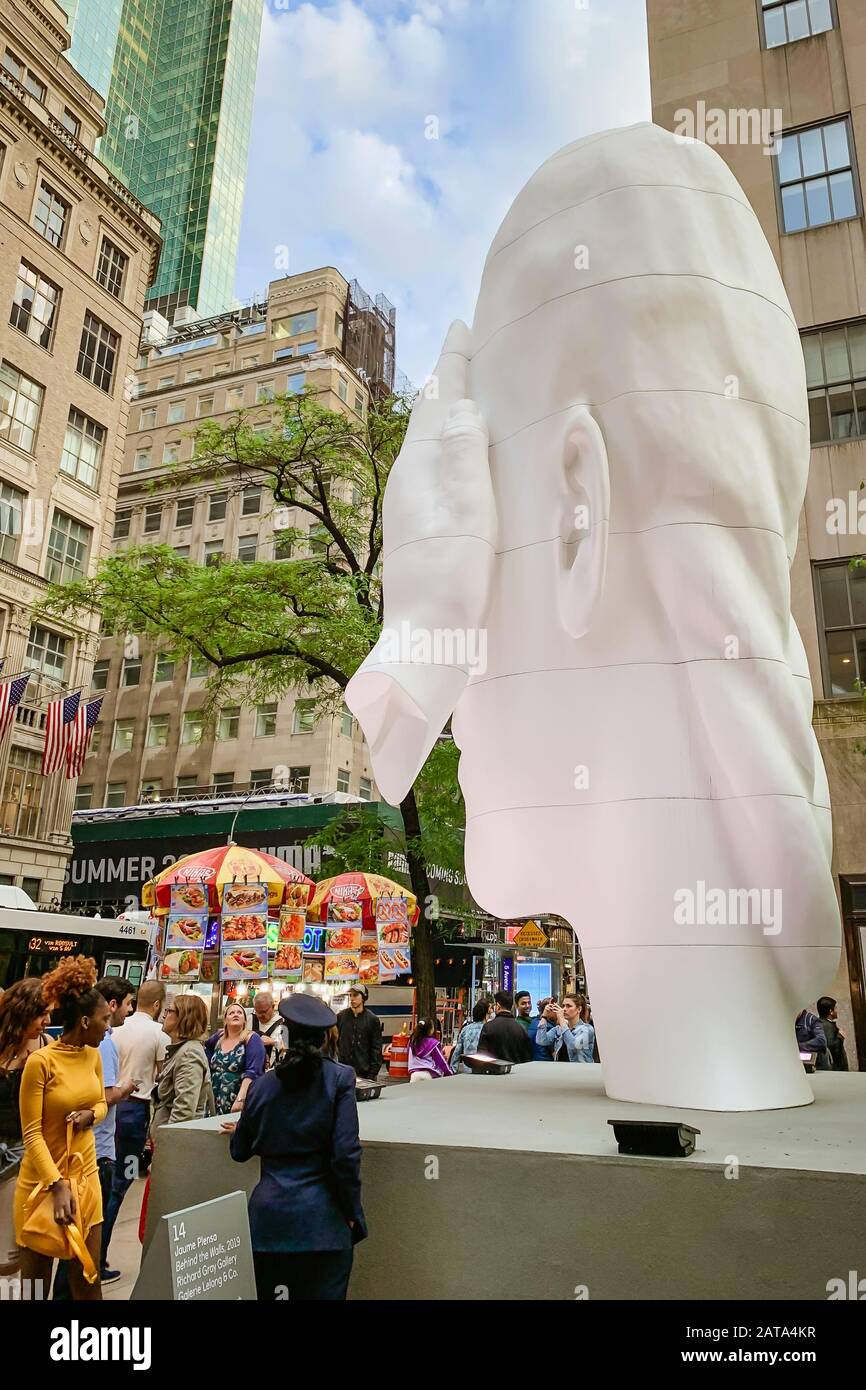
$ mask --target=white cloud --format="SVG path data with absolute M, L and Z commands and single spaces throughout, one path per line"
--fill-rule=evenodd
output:
M 292 272 L 331 262 L 373 294 L 382 291 L 398 305 L 398 363 L 418 383 L 430 371 L 451 318 L 471 318 L 483 259 L 502 216 L 526 179 L 556 149 L 591 131 L 646 118 L 649 113 L 643 0 L 591 0 L 587 11 L 566 0 L 305 0 L 288 10 L 270 11 L 265 16 L 237 290 L 243 299 L 275 276 L 273 247 L 288 244 Z M 439 119 L 439 139 L 425 139 L 425 121 L 432 115 Z

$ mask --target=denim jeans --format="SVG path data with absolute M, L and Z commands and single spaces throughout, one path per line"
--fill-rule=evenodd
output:
M 130 1098 L 118 1104 L 116 1127 L 116 1155 L 111 1188 L 104 1217 L 102 1251 L 103 1266 L 107 1265 L 110 1240 L 121 1205 L 128 1189 L 137 1176 L 143 1175 L 143 1153 L 148 1134 L 150 1119 L 150 1102 Z

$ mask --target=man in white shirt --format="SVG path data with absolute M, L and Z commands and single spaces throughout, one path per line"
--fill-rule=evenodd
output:
M 288 1044 L 287 1028 L 276 1009 L 273 997 L 269 991 L 261 990 L 256 993 L 253 1004 L 254 1016 L 254 1029 L 259 1035 L 265 1048 L 267 1068 L 271 1068 L 279 1058 L 280 1053 L 285 1050 Z
M 110 1237 L 124 1197 L 131 1183 L 143 1173 L 143 1155 L 150 1123 L 152 1091 L 170 1040 L 157 1021 L 162 1011 L 166 993 L 165 985 L 155 981 L 147 981 L 139 988 L 135 1011 L 113 1036 L 119 1059 L 119 1082 L 121 1086 L 134 1080 L 135 1087 L 131 1094 L 117 1105 L 116 1140 L 116 1156 L 111 1191 L 104 1215 L 102 1257 L 107 1266 Z

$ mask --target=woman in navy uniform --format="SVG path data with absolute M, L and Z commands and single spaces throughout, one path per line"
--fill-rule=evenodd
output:
M 231 1158 L 243 1163 L 255 1155 L 261 1160 L 261 1177 L 249 1200 L 249 1217 L 259 1300 L 343 1300 L 346 1296 L 355 1244 L 367 1234 L 361 1203 L 360 1146 L 354 1070 L 324 1055 L 322 1049 L 327 1030 L 337 1022 L 334 1013 L 318 999 L 300 993 L 280 1001 L 279 1012 L 288 1027 L 288 1048 L 273 1069 L 254 1082 L 231 1138 Z

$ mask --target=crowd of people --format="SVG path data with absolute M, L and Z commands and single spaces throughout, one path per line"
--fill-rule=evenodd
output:
M 334 1299 L 346 1297 L 355 1244 L 366 1235 L 361 1189 L 356 1085 L 378 1078 L 383 1059 L 382 1025 L 362 984 L 351 988 L 347 1007 L 338 1014 L 306 994 L 288 996 L 277 1006 L 267 989 L 256 994 L 251 1017 L 237 1001 L 228 1002 L 219 1029 L 208 1034 L 208 1008 L 198 994 L 178 993 L 167 1000 L 165 984 L 149 980 L 137 989 L 119 977 L 97 978 L 93 960 L 69 956 L 42 979 L 22 979 L 0 996 L 0 1276 L 20 1276 L 22 1296 L 91 1301 L 121 1275 L 109 1259 L 112 1237 L 123 1200 L 135 1179 L 146 1175 L 163 1126 L 218 1114 L 237 1163 L 259 1157 L 262 1175 L 250 1198 L 249 1214 L 258 1298 Z M 452 1077 L 476 1057 L 518 1065 L 533 1062 L 587 1063 L 600 1060 L 590 1006 L 582 993 L 538 1000 L 535 1013 L 527 990 L 480 999 L 449 1049 L 436 1019 L 418 1019 L 407 1044 L 410 1082 Z M 802 1010 L 794 1025 L 802 1056 L 820 1069 L 848 1069 L 835 1000 L 823 996 L 815 1014 Z M 53 1021 L 61 1036 L 47 1036 Z

